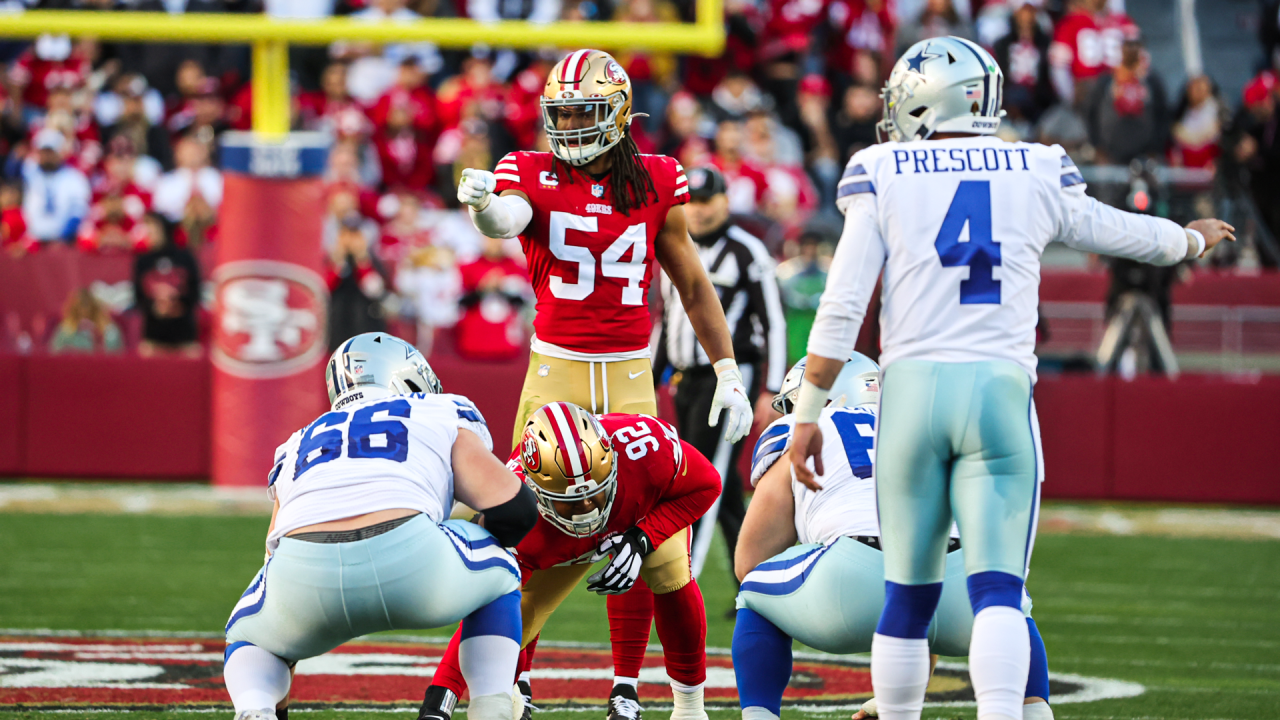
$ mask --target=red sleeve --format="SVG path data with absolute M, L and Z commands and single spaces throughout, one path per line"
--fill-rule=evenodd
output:
M 721 493 L 721 482 L 719 474 L 708 460 L 692 446 L 681 440 L 675 440 L 679 443 L 681 460 L 677 471 L 656 507 L 636 525 L 648 536 L 655 548 L 705 514 Z
M 495 193 L 500 194 L 506 190 L 511 189 L 518 190 L 528 196 L 527 184 L 532 180 L 524 177 L 524 173 L 531 172 L 520 166 L 521 153 L 509 153 L 498 162 L 494 170 L 496 181 Z

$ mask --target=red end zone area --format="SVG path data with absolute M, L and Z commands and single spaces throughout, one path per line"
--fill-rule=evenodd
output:
M 110 708 L 147 709 L 230 705 L 221 678 L 224 642 L 220 639 L 186 638 L 121 638 L 5 636 L 0 637 L 0 672 L 6 679 L 0 690 L 0 709 Z M 290 701 L 298 707 L 418 707 L 444 648 L 441 644 L 398 642 L 351 642 L 325 655 L 298 663 Z M 532 677 L 536 703 L 541 707 L 601 706 L 612 688 L 612 661 L 607 647 L 539 647 Z M 788 704 L 844 705 L 861 701 L 872 693 L 868 666 L 833 656 L 830 660 L 797 659 L 787 697 Z M 737 707 L 737 695 L 731 658 L 725 653 L 709 656 L 706 695 L 709 706 Z M 643 703 L 656 709 L 670 703 L 671 695 L 660 652 L 648 654 L 638 690 Z M 930 700 L 973 700 L 966 674 L 942 670 L 931 685 Z

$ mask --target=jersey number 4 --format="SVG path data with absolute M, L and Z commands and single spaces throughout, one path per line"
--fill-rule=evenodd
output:
M 992 236 L 992 213 L 989 181 L 966 180 L 961 181 L 935 240 L 935 246 L 944 267 L 968 266 L 969 278 L 960 282 L 960 304 L 1001 304 L 1000 281 L 993 278 L 993 267 L 1001 265 L 1001 247 Z M 967 223 L 970 237 L 967 242 L 961 242 L 960 237 Z
M 596 259 L 589 248 L 567 244 L 567 230 L 573 230 L 589 233 L 598 233 L 598 218 L 553 211 L 549 220 L 549 247 L 554 256 L 560 260 L 578 264 L 577 282 L 569 282 L 555 274 L 550 277 L 550 291 L 555 298 L 579 301 L 586 299 L 595 289 L 596 271 Z M 623 288 L 621 300 L 622 305 L 643 305 L 645 300 L 640 284 L 646 270 L 647 248 L 646 223 L 629 226 L 601 255 L 601 272 L 604 276 L 624 279 L 628 282 Z M 621 260 L 628 250 L 632 250 L 629 262 Z

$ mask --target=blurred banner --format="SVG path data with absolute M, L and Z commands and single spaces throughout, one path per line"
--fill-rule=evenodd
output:
M 322 252 L 323 186 L 320 178 L 326 163 L 329 137 L 318 133 L 293 133 L 282 141 L 263 140 L 250 133 L 226 133 L 220 151 L 226 186 L 219 219 L 221 230 L 216 266 L 212 274 L 215 296 L 212 350 L 212 480 L 215 485 L 265 485 L 276 446 L 328 409 L 317 388 L 327 354 L 327 287 L 321 274 Z

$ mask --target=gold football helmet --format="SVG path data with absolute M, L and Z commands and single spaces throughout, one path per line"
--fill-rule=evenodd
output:
M 571 53 L 554 66 L 548 78 L 541 101 L 545 127 L 551 149 L 556 157 L 574 166 L 586 165 L 621 141 L 630 121 L 633 95 L 631 83 L 625 71 L 613 57 L 603 51 L 584 49 Z M 586 122 L 570 117 L 567 124 L 581 126 L 561 129 L 557 125 L 557 118 L 565 113 L 582 114 Z
M 580 538 L 590 537 L 603 529 L 609 518 L 617 486 L 617 461 L 610 437 L 596 417 L 581 407 L 566 402 L 557 402 L 543 406 L 527 420 L 520 442 L 520 461 L 527 483 L 537 496 L 539 513 L 564 533 Z M 587 512 L 577 512 L 585 507 L 590 508 Z

